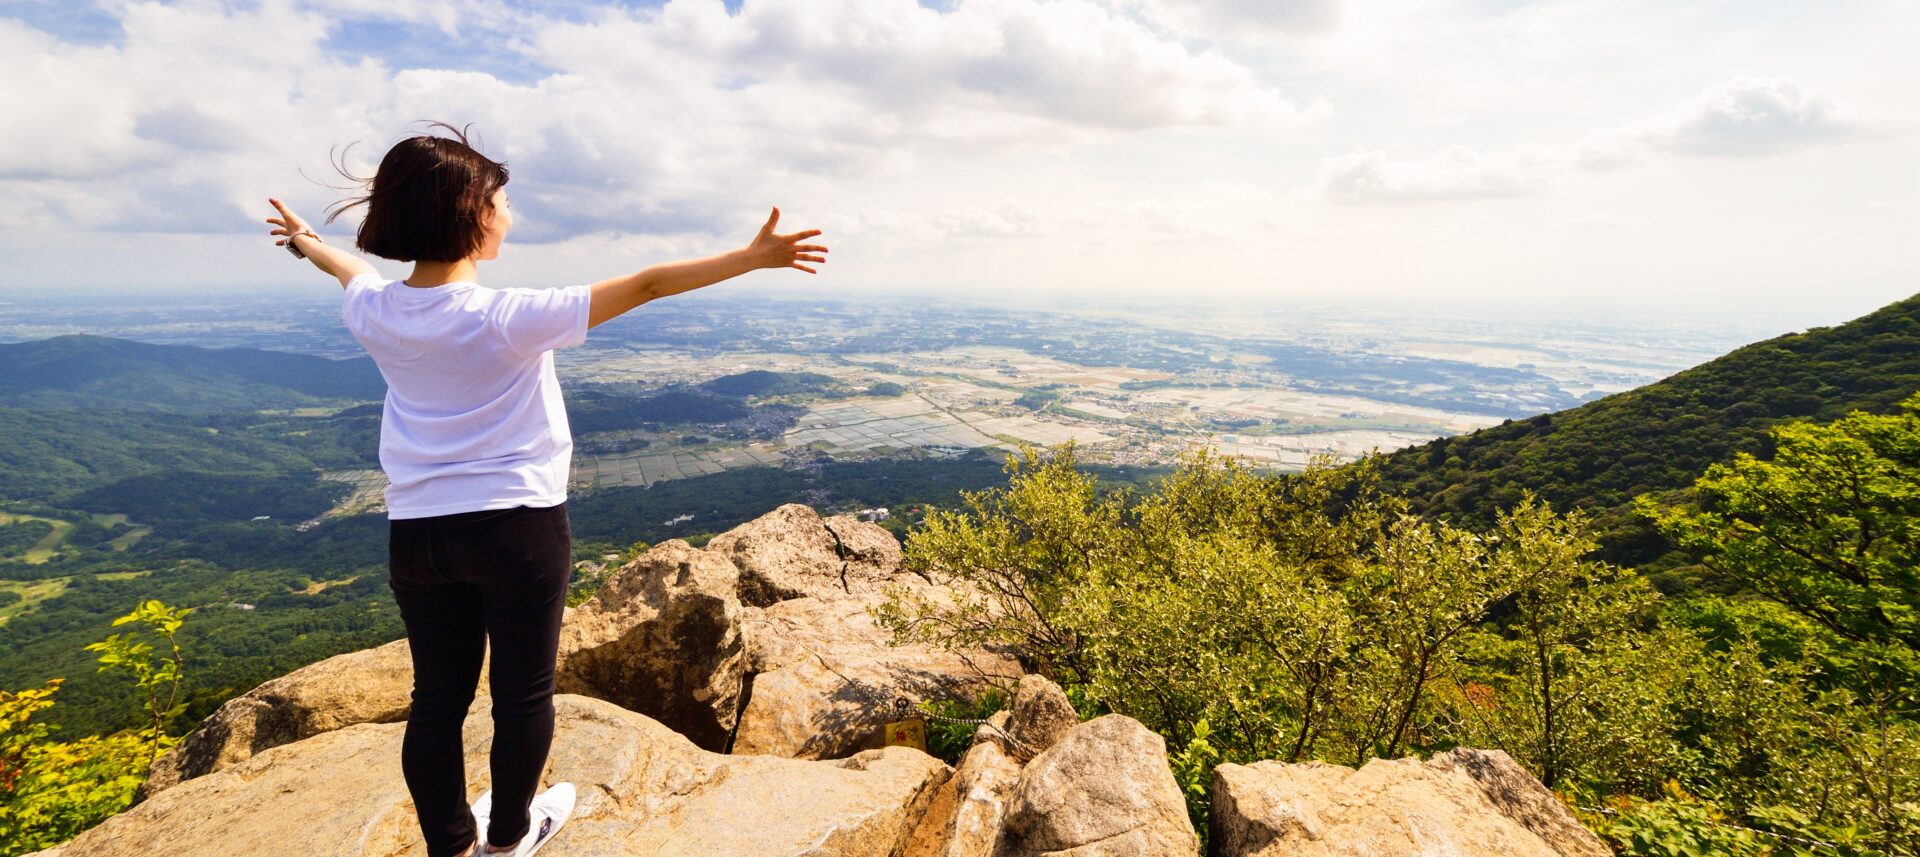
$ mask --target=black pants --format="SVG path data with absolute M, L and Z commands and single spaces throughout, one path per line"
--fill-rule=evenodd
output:
M 493 796 L 487 840 L 497 846 L 515 844 L 529 828 L 528 806 L 538 786 L 550 748 L 554 722 L 553 695 L 558 637 L 571 569 L 571 528 L 564 503 L 546 508 L 519 507 L 390 521 L 390 585 L 406 626 L 415 679 L 402 751 L 403 771 L 431 857 L 461 854 L 478 835 L 466 796 L 462 725 L 475 693 L 486 644 L 491 637 L 490 685 L 494 734 L 490 756 Z

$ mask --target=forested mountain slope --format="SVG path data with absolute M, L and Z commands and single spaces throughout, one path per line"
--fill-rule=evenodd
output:
M 1561 511 L 1577 508 L 1592 511 L 1602 528 L 1603 553 L 1616 563 L 1647 564 L 1666 554 L 1665 541 L 1625 512 L 1634 495 L 1689 487 L 1708 466 L 1744 451 L 1765 458 L 1772 454 L 1767 428 L 1785 420 L 1831 421 L 1855 409 L 1878 414 L 1896 413 L 1898 401 L 1920 389 L 1920 294 L 1844 324 L 1814 328 L 1752 344 L 1654 383 L 1562 411 L 1540 415 L 1386 454 L 1380 463 L 1389 487 L 1409 497 L 1418 511 L 1477 528 L 1491 525 L 1496 509 L 1513 506 L 1523 488 L 1536 492 Z
M 35 408 L 114 408 L 194 412 L 296 407 L 350 400 L 376 400 L 384 397 L 385 382 L 370 359 L 332 360 L 315 356 L 247 348 L 203 348 L 195 346 L 152 344 L 96 335 L 67 335 L 41 340 L 0 345 L 0 405 Z

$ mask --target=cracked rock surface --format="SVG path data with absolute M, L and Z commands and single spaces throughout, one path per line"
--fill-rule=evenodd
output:
M 556 733 L 544 785 L 563 779 L 574 783 L 579 795 L 575 813 L 555 839 L 556 854 L 687 855 L 810 855 L 814 857 L 890 857 L 898 852 L 935 791 L 951 772 L 946 765 L 914 749 L 891 747 L 828 763 L 709 753 L 651 719 L 598 699 L 556 695 Z M 395 857 L 426 854 L 399 765 L 403 724 L 359 724 L 271 749 L 215 773 L 180 783 L 40 857 L 129 857 L 159 854 L 204 855 L 299 853 L 327 857 Z M 487 757 L 491 734 L 482 699 L 469 714 L 465 746 L 470 801 L 487 788 Z
M 1612 853 L 1543 786 L 1502 751 L 1455 749 L 1424 762 L 1414 759 L 1373 759 L 1358 769 L 1315 762 L 1291 764 L 1271 759 L 1249 765 L 1221 764 L 1213 771 L 1210 847 L 1218 854 L 1234 857 L 1326 857 L 1363 854 L 1396 857 L 1461 854 L 1497 854 L 1518 857 L 1603 857 Z
M 994 854 L 1001 857 L 1193 857 L 1198 854 L 1198 841 L 1180 790 L 1167 761 L 1164 739 L 1125 715 L 1107 714 L 1075 725 L 1024 766 L 1013 789 Z

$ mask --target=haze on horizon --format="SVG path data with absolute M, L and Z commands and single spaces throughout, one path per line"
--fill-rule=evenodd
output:
M 337 195 L 328 151 L 353 142 L 346 163 L 363 175 L 420 118 L 472 124 L 484 152 L 509 162 L 516 227 L 500 260 L 481 269 L 490 285 L 581 282 L 739 245 L 777 204 L 785 228 L 823 228 L 833 261 L 819 276 L 757 271 L 741 287 L 844 294 L 918 292 L 1020 300 L 1176 299 L 1199 304 L 1392 301 L 1429 305 L 1600 308 L 1647 315 L 1712 307 L 1833 324 L 1920 291 L 1920 58 L 1920 5 L 1910 3 L 1516 2 L 1157 0 L 743 0 L 621 4 L 508 0 L 364 0 L 154 3 L 11 0 L 0 4 L 0 191 L 0 299 L 76 289 L 175 295 L 284 288 L 324 293 L 328 284 L 265 237 L 266 195 L 281 196 L 316 224 Z M 352 215 L 320 229 L 330 242 L 351 242 Z M 408 266 L 375 259 L 393 277 Z

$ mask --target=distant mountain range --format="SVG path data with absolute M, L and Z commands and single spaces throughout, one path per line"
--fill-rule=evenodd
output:
M 249 348 L 205 348 L 181 345 L 160 345 L 92 335 L 65 335 L 42 340 L 0 345 L 0 405 L 39 409 L 100 409 L 187 412 L 213 412 L 335 404 L 345 400 L 378 400 L 385 395 L 385 382 L 370 357 L 336 360 L 306 355 Z
M 1671 562 L 1665 541 L 1626 510 L 1634 495 L 1688 488 L 1709 466 L 1745 451 L 1765 458 L 1772 454 L 1768 427 L 1787 420 L 1832 421 L 1855 409 L 1878 414 L 1896 413 L 1898 401 L 1920 389 L 1920 294 L 1841 325 L 1815 328 L 1754 343 L 1662 380 L 1569 409 L 1518 420 L 1386 454 L 1382 463 L 1389 488 L 1413 499 L 1415 510 L 1475 528 L 1485 527 L 1528 488 L 1558 509 L 1582 508 L 1594 513 L 1608 560 L 1642 567 L 1664 556 Z

